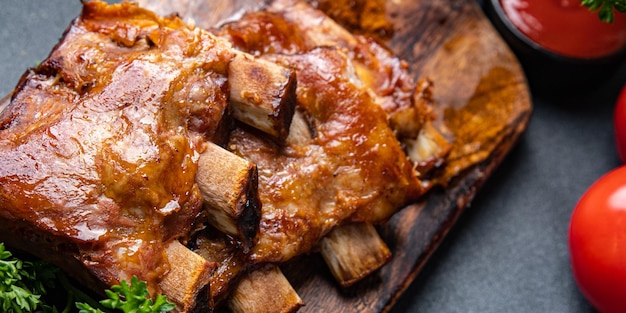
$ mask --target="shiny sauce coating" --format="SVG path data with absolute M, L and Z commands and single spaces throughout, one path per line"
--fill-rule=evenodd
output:
M 24 221 L 50 234 L 64 238 L 78 247 L 76 258 L 106 284 L 115 284 L 134 275 L 147 282 L 151 291 L 157 291 L 158 280 L 170 268 L 163 247 L 168 240 L 186 237 L 202 206 L 202 199 L 195 181 L 198 157 L 204 141 L 210 138 L 225 111 L 227 98 L 226 76 L 230 53 L 226 45 L 207 33 L 184 24 L 177 18 L 161 18 L 132 4 L 108 5 L 101 2 L 86 2 L 81 16 L 72 23 L 61 41 L 40 65 L 26 73 L 15 90 L 10 104 L 0 117 L 0 214 L 3 218 Z

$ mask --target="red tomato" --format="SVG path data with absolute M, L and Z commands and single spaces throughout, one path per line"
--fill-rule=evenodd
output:
M 586 191 L 577 204 L 571 217 L 569 233 L 569 245 L 572 268 L 574 277 L 581 291 L 593 306 L 602 313 L 626 312 L 626 165 L 605 174 Z
M 622 89 L 620 94 L 617 100 L 614 112 L 614 126 L 615 130 L 616 142 L 618 154 L 622 162 L 626 163 L 626 84 Z

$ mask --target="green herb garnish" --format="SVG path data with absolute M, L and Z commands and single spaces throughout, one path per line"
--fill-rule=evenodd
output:
M 587 7 L 591 12 L 597 12 L 600 20 L 608 23 L 612 23 L 614 19 L 614 9 L 619 12 L 623 13 L 626 12 L 626 0 L 581 0 L 583 6 Z
M 154 302 L 147 297 L 148 293 L 145 282 L 141 282 L 133 275 L 130 286 L 124 281 L 108 290 L 105 291 L 109 299 L 99 301 L 103 306 L 110 309 L 117 309 L 127 313 L 155 313 L 168 312 L 174 309 L 175 305 L 171 303 L 162 295 L 158 295 Z M 105 313 L 104 311 L 92 307 L 88 304 L 84 303 L 77 303 L 76 306 L 80 309 L 79 313 Z
M 54 288 L 54 279 L 58 269 L 42 261 L 24 261 L 14 257 L 11 252 L 5 250 L 4 244 L 0 242 L 0 308 L 2 312 L 12 313 L 46 312 L 55 312 L 53 308 L 43 303 L 41 297 L 47 293 L 48 288 Z

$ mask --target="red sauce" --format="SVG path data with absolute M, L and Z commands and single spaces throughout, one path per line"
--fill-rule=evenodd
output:
M 599 21 L 597 14 L 589 12 L 586 8 L 581 6 L 580 0 L 500 0 L 502 7 L 512 23 L 523 33 L 532 40 L 549 50 L 556 53 L 572 57 L 585 58 L 591 58 L 605 56 L 626 47 L 626 14 L 616 12 L 614 22 L 610 24 Z

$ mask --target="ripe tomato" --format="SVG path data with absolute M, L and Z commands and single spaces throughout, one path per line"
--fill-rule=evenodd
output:
M 626 84 L 622 89 L 619 95 L 615 106 L 614 115 L 614 127 L 615 131 L 616 143 L 618 154 L 623 163 L 626 163 Z
M 569 245 L 572 269 L 574 277 L 581 291 L 593 306 L 602 313 L 626 312 L 626 165 L 606 174 L 593 184 L 580 199 L 575 208 L 571 218 L 569 232 Z

